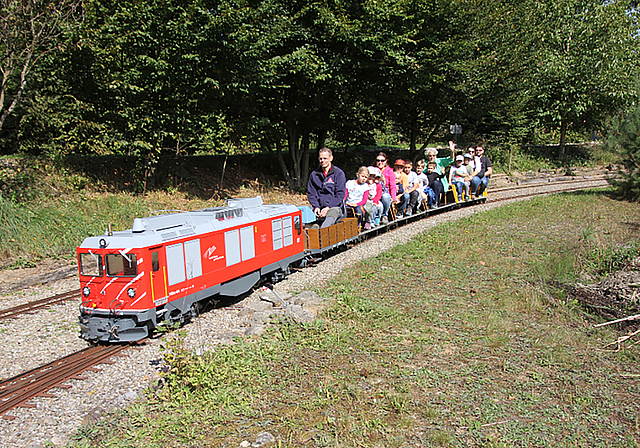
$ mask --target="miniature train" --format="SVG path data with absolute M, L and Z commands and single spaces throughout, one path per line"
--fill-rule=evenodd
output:
M 434 211 L 425 211 L 366 232 L 359 232 L 356 218 L 346 218 L 330 227 L 318 229 L 308 228 L 315 218 L 310 208 L 283 204 L 265 205 L 260 197 L 242 199 L 229 199 L 225 207 L 136 218 L 131 229 L 117 232 L 107 231 L 105 235 L 86 238 L 77 250 L 82 299 L 79 322 L 83 339 L 95 342 L 132 342 L 148 337 L 162 322 L 170 325 L 184 323 L 196 316 L 199 304 L 216 296 L 235 297 L 247 292 L 262 280 L 279 281 L 290 273 L 291 268 L 304 267 L 309 260 L 325 256 L 362 238 L 449 208 L 481 202 L 484 198 L 460 204 L 454 203 Z

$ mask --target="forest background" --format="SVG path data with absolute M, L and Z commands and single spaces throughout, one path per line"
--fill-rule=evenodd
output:
M 108 0 L 2 0 L 1 29 L 0 155 L 23 155 L 61 162 L 77 156 L 126 156 L 134 187 L 143 191 L 163 156 L 264 152 L 271 154 L 289 187 L 304 187 L 310 167 L 310 150 L 329 144 L 345 148 L 378 145 L 403 145 L 417 157 L 425 147 L 459 137 L 450 134 L 450 124 L 462 124 L 461 142 L 492 145 L 492 158 L 502 162 L 515 151 L 525 151 L 533 145 L 557 143 L 554 160 L 564 161 L 567 140 L 584 141 L 606 137 L 608 123 L 632 108 L 638 96 L 638 11 L 633 1 L 534 0 L 441 0 L 419 1 L 389 0 L 347 1 L 240 0 L 236 1 Z

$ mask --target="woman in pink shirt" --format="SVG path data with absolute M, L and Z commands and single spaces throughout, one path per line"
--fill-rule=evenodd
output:
M 382 173 L 383 192 L 381 200 L 383 207 L 381 222 L 381 224 L 388 224 L 388 213 L 392 202 L 395 202 L 396 198 L 396 188 L 395 175 L 393 169 L 387 164 L 388 160 L 387 156 L 384 152 L 380 152 L 376 158 L 376 167 L 380 169 Z

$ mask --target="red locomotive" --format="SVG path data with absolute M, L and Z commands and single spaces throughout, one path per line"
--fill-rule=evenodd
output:
M 82 338 L 97 342 L 134 341 L 147 337 L 160 322 L 174 323 L 187 321 L 194 316 L 198 302 L 213 295 L 236 296 L 248 291 L 262 278 L 270 276 L 277 279 L 286 275 L 291 265 L 303 263 L 306 255 L 301 211 L 294 205 L 265 205 L 260 197 L 229 200 L 227 206 L 196 211 L 175 213 L 135 219 L 132 229 L 88 238 L 77 248 L 82 296 L 80 322 Z

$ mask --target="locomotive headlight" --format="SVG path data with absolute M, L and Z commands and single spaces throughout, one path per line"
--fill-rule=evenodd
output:
M 90 294 L 90 288 L 88 286 L 84 286 L 86 287 L 83 287 L 82 292 L 85 297 L 88 297 Z
M 135 289 L 133 288 L 129 288 L 127 291 L 127 296 L 128 294 L 129 298 L 134 298 L 135 294 Z

